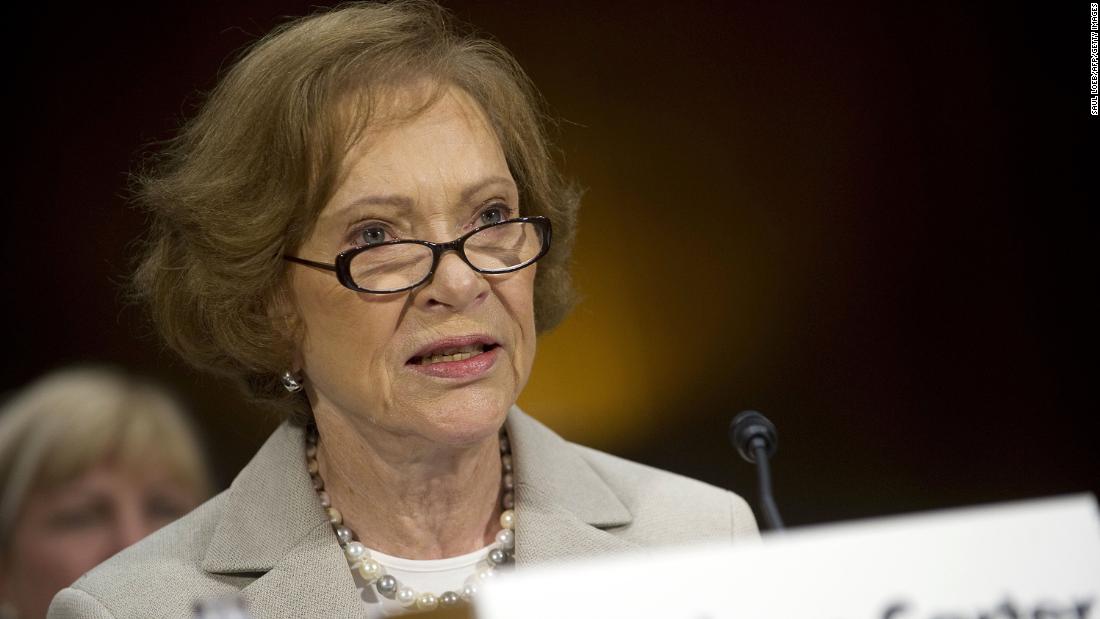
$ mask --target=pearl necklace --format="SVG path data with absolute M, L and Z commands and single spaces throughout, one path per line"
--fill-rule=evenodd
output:
M 515 542 L 514 533 L 514 506 L 512 460 L 508 438 L 503 428 L 500 434 L 500 444 L 502 471 L 501 515 L 500 520 L 501 528 L 485 561 L 481 562 L 459 591 L 448 591 L 438 594 L 419 592 L 401 584 L 394 576 L 387 574 L 385 568 L 371 557 L 367 549 L 344 523 L 341 513 L 332 505 L 321 478 L 316 457 L 319 436 L 315 424 L 307 427 L 306 438 L 307 469 L 322 506 L 325 510 L 351 570 L 357 571 L 368 586 L 373 586 L 380 595 L 397 601 L 408 609 L 431 610 L 441 606 L 451 607 L 470 602 L 477 592 L 481 583 L 495 576 L 498 567 L 514 561 Z

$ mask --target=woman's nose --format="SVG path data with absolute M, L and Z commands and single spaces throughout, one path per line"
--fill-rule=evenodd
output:
M 154 531 L 157 527 L 146 518 L 140 506 L 125 506 L 120 510 L 114 527 L 113 544 L 115 552 L 128 547 L 139 541 Z
M 485 277 L 475 271 L 454 251 L 448 251 L 442 255 L 433 275 L 420 292 L 422 302 L 429 308 L 445 308 L 457 313 L 471 308 L 482 301 L 488 293 L 490 287 Z
M 135 512 L 128 515 L 122 515 L 119 520 L 114 529 L 114 545 L 116 545 L 116 552 L 132 545 L 142 540 L 154 530 L 150 523 L 145 521 L 140 512 Z

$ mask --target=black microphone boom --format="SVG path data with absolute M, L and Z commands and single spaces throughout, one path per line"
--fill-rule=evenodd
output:
M 744 459 L 756 465 L 761 505 L 765 521 L 771 530 L 782 531 L 784 527 L 772 493 L 769 459 L 777 450 L 777 433 L 774 425 L 763 415 L 757 411 L 747 410 L 738 414 L 730 424 L 729 435 L 731 442 Z

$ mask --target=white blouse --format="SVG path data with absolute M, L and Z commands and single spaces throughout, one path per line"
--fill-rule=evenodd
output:
M 475 574 L 478 565 L 484 563 L 489 551 L 497 545 L 493 544 L 467 554 L 438 560 L 416 560 L 390 556 L 373 549 L 368 549 L 369 555 L 385 568 L 387 574 L 394 576 L 401 585 L 412 589 L 418 593 L 432 593 L 438 596 L 446 591 L 460 592 L 468 579 Z M 357 570 L 351 570 L 358 590 L 366 610 L 365 617 L 372 619 L 390 617 L 410 611 L 396 600 L 380 595 L 374 585 L 365 583 Z

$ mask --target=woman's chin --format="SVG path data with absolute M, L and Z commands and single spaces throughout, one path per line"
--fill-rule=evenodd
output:
M 501 380 L 505 377 L 493 377 L 493 380 L 480 381 L 475 384 L 440 390 L 433 393 L 418 389 L 404 397 L 398 396 L 393 403 L 391 411 L 398 415 L 406 429 L 441 444 L 456 446 L 474 444 L 497 434 L 517 396 L 513 380 Z
M 444 445 L 456 446 L 473 445 L 496 436 L 504 422 L 512 402 L 496 401 L 488 402 L 483 399 L 472 401 L 446 402 L 424 415 L 423 420 L 426 426 L 421 433 L 434 441 Z

